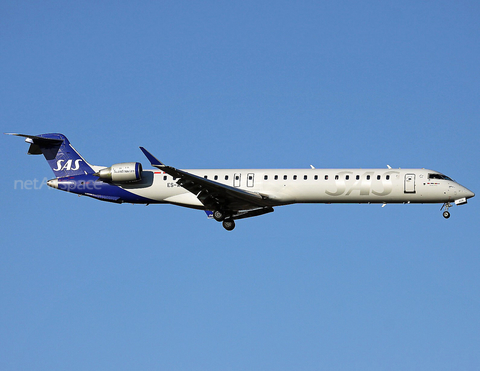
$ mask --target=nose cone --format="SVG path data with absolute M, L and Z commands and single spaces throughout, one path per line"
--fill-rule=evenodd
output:
M 466 196 L 464 197 L 468 198 L 466 199 L 474 197 L 475 195 L 473 192 L 465 188 Z
M 47 185 L 53 188 L 58 189 L 58 179 L 52 179 L 47 181 Z

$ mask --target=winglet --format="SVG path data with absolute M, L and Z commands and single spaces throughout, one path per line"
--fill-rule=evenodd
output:
M 166 165 L 161 162 L 149 152 L 143 147 L 139 147 L 150 162 L 152 166 L 157 167 L 163 167 Z

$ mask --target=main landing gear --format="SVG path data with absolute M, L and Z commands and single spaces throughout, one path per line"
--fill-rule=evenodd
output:
M 447 210 L 453 205 L 448 202 L 446 204 L 445 202 L 441 209 L 441 211 L 444 207 L 445 209 L 445 211 L 443 211 L 443 217 L 446 219 L 450 218 L 450 216 L 451 216 L 449 211 Z
M 216 221 L 221 222 L 222 222 L 223 227 L 228 231 L 232 231 L 235 227 L 235 223 L 231 216 L 221 210 L 215 210 L 213 213 L 213 217 Z
M 229 218 L 228 218 L 224 220 L 223 221 L 223 227 L 228 231 L 232 231 L 235 227 L 235 223 L 233 219 Z
M 223 211 L 219 210 L 215 210 L 213 213 L 213 218 L 217 221 L 219 222 L 224 220 L 226 216 L 226 215 Z

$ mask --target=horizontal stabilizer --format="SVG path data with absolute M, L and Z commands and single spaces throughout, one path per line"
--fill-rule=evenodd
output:
M 27 153 L 27 154 L 32 155 L 39 155 L 43 154 L 42 149 L 41 151 L 41 146 L 46 147 L 60 145 L 63 143 L 63 140 L 50 138 L 45 138 L 37 136 L 14 133 L 5 133 L 6 135 L 10 135 L 24 137 L 26 142 L 31 144 Z
M 41 137 L 39 136 L 22 134 L 14 133 L 5 133 L 3 134 L 10 135 L 24 137 L 26 138 L 26 142 L 30 143 L 34 143 L 35 142 L 39 144 L 51 144 L 49 145 L 59 144 L 63 143 L 63 139 L 58 139 Z

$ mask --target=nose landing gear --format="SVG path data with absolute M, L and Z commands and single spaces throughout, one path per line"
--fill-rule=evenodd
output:
M 446 219 L 450 218 L 450 212 L 447 210 L 453 205 L 448 202 L 444 203 L 441 209 L 441 210 L 445 208 L 445 211 L 443 213 L 443 217 Z

